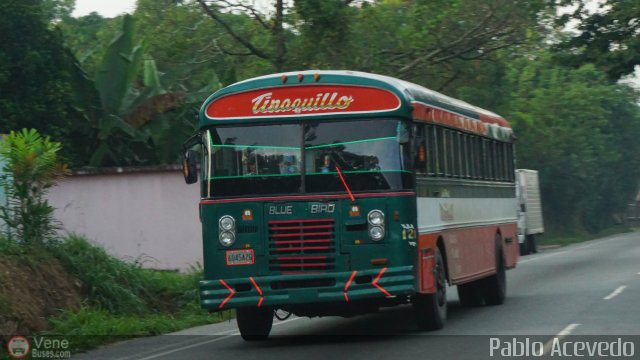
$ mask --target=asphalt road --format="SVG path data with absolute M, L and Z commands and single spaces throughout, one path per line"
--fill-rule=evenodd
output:
M 412 308 L 408 306 L 385 309 L 379 313 L 346 319 L 334 317 L 322 318 L 291 318 L 282 322 L 276 320 L 269 341 L 246 343 L 238 334 L 234 321 L 195 328 L 168 335 L 126 341 L 73 357 L 77 359 L 118 359 L 122 360 L 181 359 L 407 359 L 477 359 L 490 358 L 491 339 L 500 336 L 500 349 L 495 348 L 493 358 L 497 358 L 510 340 L 523 341 L 527 338 L 546 344 L 545 353 L 549 351 L 554 336 L 572 338 L 576 335 L 632 335 L 631 339 L 636 341 L 633 358 L 640 359 L 640 233 L 630 233 L 591 241 L 520 258 L 518 268 L 508 271 L 508 297 L 505 305 L 470 308 L 460 307 L 454 286 L 448 289 L 449 309 L 448 319 L 443 330 L 435 332 L 420 332 L 414 323 Z M 592 341 L 598 341 L 599 337 L 586 337 Z

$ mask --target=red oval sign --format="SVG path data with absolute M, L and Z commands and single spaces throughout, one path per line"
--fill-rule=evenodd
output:
M 400 108 L 400 100 L 396 95 L 389 91 L 377 88 L 353 86 L 344 86 L 309 85 L 303 86 L 280 87 L 254 90 L 222 97 L 209 104 L 206 109 L 207 118 L 216 120 L 259 117 L 276 117 L 305 116 L 321 114 L 360 113 L 387 111 L 392 111 Z

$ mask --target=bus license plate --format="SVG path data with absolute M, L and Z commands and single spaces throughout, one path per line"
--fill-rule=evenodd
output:
M 249 265 L 254 264 L 254 249 L 249 249 L 247 250 L 230 250 L 226 251 L 226 265 L 230 266 L 237 265 Z

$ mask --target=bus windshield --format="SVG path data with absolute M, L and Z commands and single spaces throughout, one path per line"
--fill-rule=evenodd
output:
M 211 172 L 208 176 L 210 195 L 214 197 L 249 195 L 272 195 L 310 193 L 332 193 L 346 191 L 335 169 L 339 166 L 351 191 L 381 191 L 406 189 L 411 187 L 412 176 L 406 164 L 409 164 L 409 134 L 405 123 L 397 120 L 386 119 L 371 121 L 329 121 L 298 124 L 219 127 L 209 130 L 211 162 Z

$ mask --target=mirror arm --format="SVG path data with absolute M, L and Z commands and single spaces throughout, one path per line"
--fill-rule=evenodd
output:
M 202 134 L 201 132 L 197 132 L 183 143 L 183 151 L 185 151 L 191 148 L 196 145 L 202 144 Z

